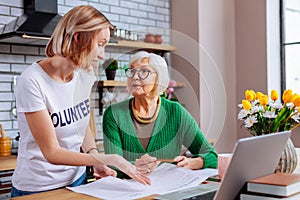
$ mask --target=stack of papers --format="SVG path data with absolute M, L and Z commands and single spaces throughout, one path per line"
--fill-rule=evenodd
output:
M 88 184 L 75 187 L 66 187 L 75 192 L 85 194 L 99 198 L 106 199 L 134 199 L 152 195 L 155 194 L 163 194 L 184 189 L 196 186 L 207 179 L 208 177 L 217 175 L 218 173 L 217 169 L 210 169 L 192 170 L 180 167 L 178 167 L 175 165 L 167 163 L 163 163 L 154 170 L 150 176 L 151 184 L 150 186 L 143 185 L 131 179 L 127 180 L 123 180 L 118 178 L 109 176 L 110 177 L 103 178 Z

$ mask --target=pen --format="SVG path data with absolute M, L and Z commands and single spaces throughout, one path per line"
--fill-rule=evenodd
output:
M 158 161 L 162 162 L 171 163 L 178 163 L 176 162 L 172 159 L 159 159 Z

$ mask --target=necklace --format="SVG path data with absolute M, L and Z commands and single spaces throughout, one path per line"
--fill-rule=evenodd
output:
M 156 120 L 157 117 L 159 112 L 158 113 L 161 103 L 161 101 L 159 97 L 158 100 L 157 105 L 154 115 L 151 117 L 146 119 L 139 117 L 137 112 L 134 107 L 134 100 L 135 99 L 131 100 L 131 109 L 135 119 L 139 122 L 142 123 L 150 123 Z

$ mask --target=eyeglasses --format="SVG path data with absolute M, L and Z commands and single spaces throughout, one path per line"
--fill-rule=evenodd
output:
M 131 78 L 133 78 L 135 76 L 136 72 L 137 74 L 139 78 L 139 79 L 143 80 L 147 78 L 148 78 L 149 75 L 153 73 L 157 73 L 155 72 L 153 72 L 147 69 L 139 69 L 129 68 L 125 70 L 125 73 L 126 77 Z

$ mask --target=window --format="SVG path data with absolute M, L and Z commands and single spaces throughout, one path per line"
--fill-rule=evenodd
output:
M 282 55 L 282 89 L 291 89 L 296 93 L 300 94 L 300 0 L 281 0 L 281 29 Z

